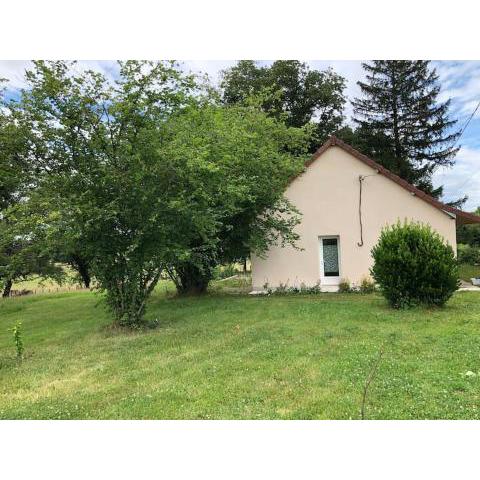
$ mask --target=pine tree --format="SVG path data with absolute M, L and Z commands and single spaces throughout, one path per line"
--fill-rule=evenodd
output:
M 355 134 L 357 148 L 369 155 L 401 177 L 428 193 L 437 197 L 442 194 L 442 187 L 434 189 L 432 183 L 432 174 L 439 166 L 452 166 L 459 147 L 453 146 L 460 133 L 453 129 L 456 121 L 449 118 L 448 114 L 450 99 L 443 103 L 438 101 L 440 88 L 436 71 L 430 68 L 429 61 L 418 60 L 414 61 L 376 60 L 362 65 L 366 72 L 366 82 L 358 82 L 363 96 L 352 101 L 354 109 L 354 121 L 357 126 Z

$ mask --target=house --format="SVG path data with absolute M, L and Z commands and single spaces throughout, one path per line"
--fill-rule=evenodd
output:
M 282 284 L 293 286 L 320 284 L 323 291 L 336 291 L 341 280 L 348 279 L 352 285 L 358 285 L 364 277 L 369 277 L 369 271 L 372 264 L 371 250 L 378 240 L 383 227 L 405 220 L 428 224 L 435 230 L 456 250 L 456 225 L 480 222 L 480 217 L 443 204 L 423 192 L 337 138 L 331 137 L 313 156 L 307 164 L 304 172 L 291 181 L 286 191 L 286 197 L 302 212 L 302 221 L 295 229 L 301 237 L 297 245 L 301 248 L 272 246 L 263 258 L 252 256 L 252 282 L 254 291 L 263 290 L 265 283 L 274 288 Z

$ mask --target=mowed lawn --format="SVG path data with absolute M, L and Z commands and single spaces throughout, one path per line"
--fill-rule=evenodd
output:
M 307 296 L 261 297 L 227 294 L 227 288 L 202 298 L 176 298 L 159 288 L 150 302 L 147 318 L 160 321 L 156 329 L 133 333 L 112 330 L 99 296 L 86 291 L 0 300 L 0 417 L 4 419 L 122 419 L 359 419 L 364 381 L 383 346 L 384 354 L 367 398 L 366 415 L 368 419 L 480 419 L 480 292 L 457 293 L 445 309 L 398 311 L 390 310 L 380 295 L 324 294 Z M 17 320 L 23 323 L 25 359 L 17 363 L 11 331 L 7 331 Z

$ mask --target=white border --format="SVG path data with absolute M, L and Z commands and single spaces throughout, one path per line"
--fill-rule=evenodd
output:
M 478 478 L 478 422 L 411 421 L 397 422 L 340 421 L 336 422 L 296 421 L 239 421 L 235 422 L 213 421 L 156 422 L 146 421 L 90 422 L 86 421 L 32 422 L 12 422 L 1 422 L 0 449 L 2 456 L 2 479 L 28 478 L 57 480 L 166 478 L 164 479 L 307 479 L 314 478 L 337 479 L 427 479 Z
M 467 0 L 448 1 L 442 0 L 430 1 L 406 0 L 393 4 L 384 0 L 339 0 L 335 2 L 320 2 L 316 0 L 298 0 L 294 2 L 283 0 L 244 0 L 240 2 L 221 0 L 178 0 L 174 2 L 146 0 L 131 2 L 124 0 L 84 0 L 80 2 L 67 2 L 63 0 L 8 0 L 2 3 L 0 37 L 0 59 L 50 58 L 101 59 L 124 58 L 229 59 L 250 58 L 267 60 L 285 58 L 355 60 L 370 58 L 391 58 L 468 59 L 478 58 L 478 4 Z
M 455 2 L 406 0 L 394 3 L 377 0 L 324 2 L 314 1 L 185 1 L 166 2 L 113 0 L 70 2 L 63 0 L 8 0 L 1 5 L 0 59 L 47 58 L 104 59 L 120 58 L 233 59 L 245 58 L 264 59 L 290 58 L 336 60 L 377 58 L 478 59 L 478 7 L 475 2 L 460 0 Z M 176 478 L 242 479 L 263 478 L 364 478 L 375 479 L 478 478 L 478 422 L 12 422 L 2 421 L 0 425 L 1 478 L 16 479 Z

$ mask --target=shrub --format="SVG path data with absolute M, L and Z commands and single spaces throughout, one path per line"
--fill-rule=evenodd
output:
M 339 284 L 339 293 L 350 293 L 353 291 L 351 287 L 350 283 L 348 279 L 342 279 Z
M 361 282 L 359 288 L 359 292 L 362 294 L 370 294 L 375 292 L 376 288 L 375 283 L 370 279 L 366 277 L 364 277 Z
M 451 247 L 443 242 L 442 238 L 428 226 L 414 223 L 397 224 L 383 230 L 376 246 L 372 250 L 374 264 L 371 270 L 372 277 L 380 287 L 382 293 L 393 308 L 404 308 L 419 304 L 443 306 L 459 286 L 457 262 Z
M 458 261 L 461 263 L 472 265 L 480 264 L 480 247 L 476 247 L 466 244 L 459 244 L 457 248 L 458 257 Z

